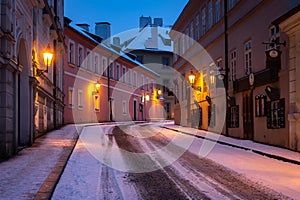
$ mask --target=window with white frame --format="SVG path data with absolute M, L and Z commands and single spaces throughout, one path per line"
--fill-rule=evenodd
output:
M 122 82 L 125 83 L 126 81 L 126 68 L 124 65 L 122 68 L 122 72 L 121 76 L 122 78 Z
M 236 74 L 237 58 L 237 52 L 236 50 L 232 50 L 230 54 L 230 63 L 231 69 L 232 81 L 235 81 L 236 79 Z
M 71 41 L 69 43 L 69 63 L 74 64 L 75 64 L 75 43 Z
M 78 51 L 78 66 L 81 66 L 84 58 L 83 54 L 84 56 L 83 47 L 81 46 L 79 46 Z
M 137 74 L 134 70 L 133 75 L 133 86 L 137 86 Z
M 103 76 L 107 76 L 106 69 L 107 71 L 107 60 L 104 56 L 102 59 L 102 74 Z
M 78 90 L 78 98 L 77 96 L 78 100 L 77 98 L 78 107 L 79 109 L 83 109 L 83 91 L 82 90 Z
M 69 108 L 74 108 L 74 88 L 70 87 L 69 86 L 68 93 L 68 104 Z
M 210 0 L 208 4 L 208 29 L 212 28 L 213 24 L 213 4 L 212 0 Z
M 131 84 L 132 79 L 131 75 L 132 77 L 132 72 L 130 68 L 128 71 L 128 84 L 131 85 L 132 83 Z
M 252 71 L 252 45 L 251 40 L 250 40 L 246 42 L 244 46 L 244 54 L 245 70 L 245 75 L 249 75 Z
M 86 62 L 87 68 L 86 66 L 87 70 L 91 71 L 92 62 L 92 58 L 91 60 L 92 56 L 91 51 L 89 50 L 87 50 L 87 55 Z
M 122 114 L 125 115 L 127 114 L 127 103 L 124 99 L 122 102 Z
M 116 69 L 115 78 L 118 82 L 120 78 L 120 65 L 118 62 L 116 65 Z
M 215 21 L 218 22 L 221 20 L 221 0 L 216 0 L 215 5 Z
M 195 20 L 196 38 L 195 36 L 196 40 L 199 40 L 200 38 L 200 16 L 198 13 Z
M 94 58 L 94 65 L 95 73 L 99 73 L 98 74 L 100 73 L 99 66 L 99 55 L 96 54 Z
M 206 9 L 204 8 L 203 7 L 201 11 L 201 15 L 202 29 L 202 35 L 206 35 L 205 34 L 207 30 L 205 29 L 207 28 L 206 25 Z

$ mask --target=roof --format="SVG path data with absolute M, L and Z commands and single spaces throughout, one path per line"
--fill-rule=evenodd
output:
M 300 5 L 299 5 L 295 7 L 289 11 L 273 21 L 272 23 L 273 25 L 277 25 L 281 23 L 287 19 L 300 11 Z
M 116 35 L 120 38 L 122 50 L 125 51 L 135 50 L 154 51 L 173 52 L 173 43 L 170 38 L 169 33 L 171 29 L 170 28 L 160 27 L 146 26 L 146 27 L 139 29 L 133 29 Z M 153 37 L 152 34 L 156 34 Z
M 159 74 L 152 70 L 147 67 L 139 62 L 133 59 L 132 60 L 132 56 L 126 55 L 128 54 L 122 51 L 123 50 L 119 51 L 115 50 L 117 48 L 113 48 L 113 45 L 108 45 L 102 42 L 102 38 L 95 34 L 88 32 L 83 28 L 79 26 L 78 26 L 70 20 L 67 23 L 65 26 L 69 27 L 78 33 L 82 35 L 97 45 L 113 53 L 119 57 L 121 57 L 131 62 L 145 70 L 157 76 L 161 76 Z

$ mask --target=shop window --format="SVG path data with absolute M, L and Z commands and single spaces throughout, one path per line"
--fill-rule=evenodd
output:
M 262 117 L 266 116 L 266 105 L 265 107 L 266 103 L 267 97 L 265 94 L 260 94 L 262 95 L 257 95 L 255 98 L 255 109 L 256 117 Z
M 267 101 L 266 108 L 267 124 L 267 128 L 270 129 L 285 128 L 285 99 L 279 99 L 281 100 L 276 100 L 268 102 Z

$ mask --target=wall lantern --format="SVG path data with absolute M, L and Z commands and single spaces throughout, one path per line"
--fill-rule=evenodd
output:
M 217 76 L 219 80 L 224 80 L 225 76 L 225 72 L 224 68 L 219 68 L 217 71 Z
M 157 95 L 160 96 L 162 93 L 161 89 L 158 89 L 157 91 Z
M 189 73 L 188 77 L 189 83 L 190 83 L 193 89 L 201 92 L 201 87 L 200 86 L 196 86 L 194 85 L 196 76 L 195 75 L 191 69 L 190 75 Z
M 98 93 L 100 92 L 100 89 L 101 85 L 97 80 L 97 83 L 95 85 L 95 92 Z
M 53 56 L 54 54 L 50 48 L 50 47 L 49 43 L 46 49 L 43 53 L 44 65 L 45 63 L 46 69 L 41 69 L 37 68 L 37 76 L 39 76 L 44 73 L 48 73 L 48 70 L 52 62 Z

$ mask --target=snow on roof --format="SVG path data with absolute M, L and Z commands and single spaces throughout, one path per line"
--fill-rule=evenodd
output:
M 169 28 L 148 26 L 141 29 L 134 29 L 129 31 L 123 32 L 117 35 L 120 39 L 122 46 L 122 50 L 126 51 L 131 50 L 162 51 L 173 52 L 173 43 L 170 38 L 169 33 L 171 29 Z M 152 35 L 155 34 L 154 36 Z
M 72 22 L 71 22 L 67 25 L 70 27 L 87 38 L 100 46 L 105 49 L 112 52 L 120 57 L 121 57 L 137 65 L 143 69 L 157 76 L 161 76 L 159 74 L 154 71 L 150 69 L 144 65 L 125 54 L 125 52 L 120 51 L 120 52 L 102 42 L 100 42 L 100 37 L 92 33 L 88 32 L 83 28 L 79 26 Z

